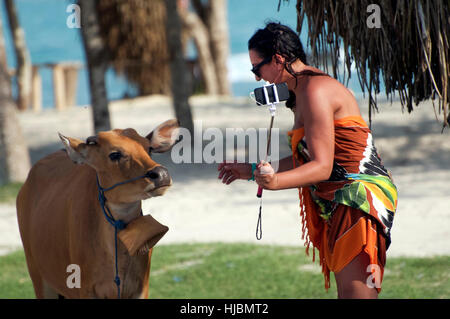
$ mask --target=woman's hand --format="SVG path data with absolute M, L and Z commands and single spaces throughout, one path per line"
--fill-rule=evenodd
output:
M 235 163 L 237 162 L 229 163 L 224 162 L 219 164 L 218 168 L 219 174 L 218 178 L 223 180 L 221 181 L 227 185 L 237 179 L 250 179 L 252 176 L 252 168 L 251 164 L 245 163 Z
M 278 179 L 277 175 L 274 170 L 270 164 L 271 163 L 261 162 L 262 163 L 258 164 L 257 168 L 254 173 L 255 179 L 258 185 L 262 187 L 263 189 L 274 190 L 278 189 Z

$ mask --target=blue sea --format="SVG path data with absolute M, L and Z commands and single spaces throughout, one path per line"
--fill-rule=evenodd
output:
M 20 22 L 23 28 L 33 64 L 50 63 L 69 61 L 78 61 L 86 65 L 80 29 L 68 27 L 66 22 L 72 12 L 67 10 L 69 5 L 76 1 L 70 0 L 15 0 L 16 6 L 18 11 Z M 278 0 L 228 0 L 228 10 L 227 14 L 230 40 L 229 73 L 229 79 L 232 85 L 232 92 L 234 96 L 246 96 L 256 87 L 261 86 L 250 71 L 251 67 L 247 50 L 247 44 L 248 40 L 258 28 L 262 28 L 267 21 L 276 21 L 291 26 L 295 31 L 297 22 L 295 0 L 283 1 L 278 12 Z M 136 94 L 136 89 L 122 77 L 116 75 L 112 69 L 107 72 L 106 76 L 108 97 L 113 100 Z M 13 69 L 16 63 L 12 40 L 3 0 L 0 7 L 6 45 L 8 64 Z M 51 70 L 44 67 L 41 71 L 43 86 L 43 107 L 54 107 Z M 77 105 L 85 105 L 90 103 L 89 87 L 86 68 L 82 68 L 79 74 L 77 96 Z M 356 92 L 361 92 L 356 74 L 350 80 L 349 87 Z M 307 35 L 303 31 L 300 37 L 306 47 Z M 17 91 L 13 85 L 13 95 Z

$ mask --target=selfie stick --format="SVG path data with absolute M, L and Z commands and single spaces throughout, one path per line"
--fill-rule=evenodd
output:
M 275 84 L 270 84 L 272 85 L 267 85 L 263 87 L 264 96 L 266 101 L 270 101 L 268 92 L 266 87 L 272 86 L 274 94 L 274 100 L 272 103 L 268 103 L 269 107 L 269 111 L 271 115 L 271 119 L 268 134 L 268 138 L 266 154 L 264 162 L 267 162 L 271 141 L 271 133 L 273 125 L 276 109 L 276 103 L 280 103 L 277 90 Z M 259 185 L 257 193 L 257 197 L 260 198 L 260 205 L 256 231 L 256 237 L 259 241 L 262 237 L 262 221 L 261 217 L 262 211 L 262 196 L 263 188 Z
M 273 125 L 276 109 L 276 104 L 281 102 L 279 102 L 279 100 L 278 93 L 275 85 L 276 84 L 268 85 L 269 86 L 273 86 L 274 98 L 274 102 L 268 104 L 270 105 L 269 111 L 271 115 L 271 119 L 268 134 L 267 150 L 266 151 L 265 162 L 267 162 L 268 155 L 270 147 L 271 141 L 271 133 Z M 266 101 L 269 101 L 268 91 L 267 90 L 267 86 L 264 86 L 263 89 Z M 260 198 L 262 197 L 263 188 L 260 185 L 258 188 L 257 197 Z

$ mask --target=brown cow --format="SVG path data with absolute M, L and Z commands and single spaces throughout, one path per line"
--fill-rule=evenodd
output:
M 161 124 L 145 138 L 137 134 L 134 129 L 116 130 L 101 133 L 84 141 L 59 135 L 66 149 L 51 154 L 37 162 L 32 168 L 17 198 L 17 211 L 19 227 L 29 271 L 37 298 L 49 298 L 61 296 L 68 298 L 116 298 L 120 292 L 120 298 L 147 298 L 149 273 L 152 248 L 167 231 L 167 227 L 160 224 L 149 215 L 142 215 L 141 200 L 163 194 L 172 182 L 168 170 L 152 160 L 148 152 L 164 152 L 169 150 L 178 135 L 178 121 L 170 120 Z M 114 221 L 122 221 L 126 226 L 123 230 L 117 229 L 117 235 Z M 103 194 L 106 201 L 104 213 L 99 198 L 99 193 Z M 117 269 L 120 282 L 115 283 L 116 269 L 116 244 L 117 248 Z M 79 277 L 77 285 L 77 268 Z

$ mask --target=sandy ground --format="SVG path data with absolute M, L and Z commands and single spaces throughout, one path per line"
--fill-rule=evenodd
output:
M 399 193 L 399 204 L 392 231 L 392 243 L 387 256 L 417 256 L 450 255 L 450 152 L 449 129 L 441 135 L 441 125 L 433 115 L 431 103 L 423 104 L 411 114 L 403 113 L 398 103 L 383 102 L 379 104 L 380 112 L 373 116 L 372 127 L 376 145 L 387 168 L 392 171 Z M 298 246 L 303 246 L 298 205 L 298 193 L 296 189 L 273 192 L 266 191 L 263 197 L 262 240 L 256 240 L 255 235 L 259 201 L 255 196 L 257 187 L 254 182 L 238 181 L 227 187 L 217 179 L 217 164 L 174 164 L 170 154 L 154 155 L 155 160 L 168 167 L 174 182 L 173 186 L 164 196 L 147 200 L 143 203 L 144 213 L 149 213 L 171 229 L 159 244 L 205 242 L 241 242 Z M 58 113 L 51 109 L 38 114 L 28 112 L 19 115 L 23 130 L 29 145 L 33 163 L 47 154 L 62 147 L 56 132 L 72 137 L 85 138 L 92 135 L 90 107 L 77 107 Z M 191 98 L 192 111 L 197 125 L 201 125 L 204 131 L 208 128 L 220 128 L 224 133 L 226 128 L 266 128 L 269 123 L 269 112 L 265 108 L 257 107 L 247 98 L 220 98 L 199 96 Z M 144 135 L 164 120 L 174 117 L 170 99 L 159 96 L 155 96 L 111 103 L 110 108 L 113 128 L 132 127 Z M 22 247 L 13 205 L 0 205 L 0 255 Z M 285 133 L 292 127 L 293 119 L 290 111 L 281 105 L 278 109 L 274 126 L 280 129 L 279 140 L 281 158 L 289 154 Z M 367 120 L 366 100 L 359 100 L 363 116 Z

